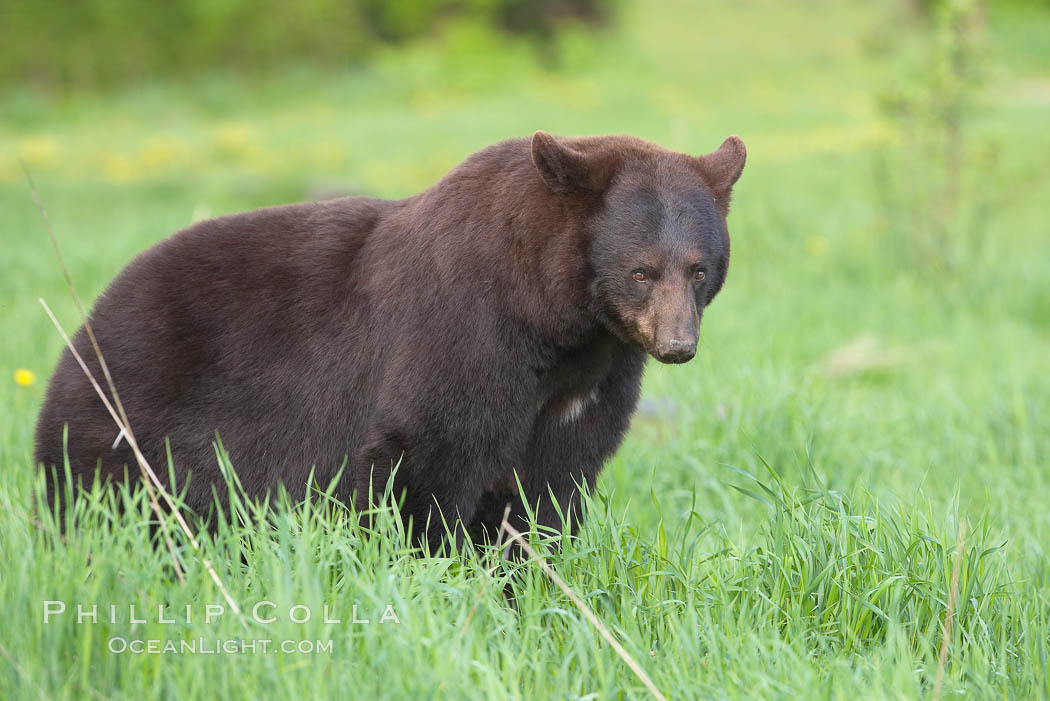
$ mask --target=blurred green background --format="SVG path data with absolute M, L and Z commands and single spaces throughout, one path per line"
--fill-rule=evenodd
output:
M 706 524 L 746 552 L 766 526 L 766 507 L 731 488 L 735 467 L 760 475 L 764 458 L 787 481 L 797 484 L 811 467 L 834 488 L 863 491 L 908 510 L 928 501 L 950 535 L 960 519 L 986 519 L 1010 582 L 1050 622 L 1050 285 L 1050 2 L 904 1 L 889 2 L 694 2 L 465 0 L 444 2 L 222 2 L 146 3 L 122 0 L 5 2 L 0 7 L 0 461 L 3 473 L 31 470 L 31 425 L 62 344 L 35 301 L 43 295 L 70 329 L 78 325 L 20 165 L 33 174 L 80 292 L 92 300 L 137 251 L 196 220 L 253 207 L 349 194 L 403 197 L 427 187 L 470 153 L 493 142 L 543 129 L 556 134 L 629 133 L 690 154 L 707 153 L 733 132 L 743 137 L 750 155 L 729 216 L 734 258 L 726 288 L 705 316 L 698 358 L 684 367 L 649 367 L 641 408 L 623 448 L 604 473 L 601 486 L 645 538 L 694 509 Z M 1003 632 L 1004 654 L 1024 671 L 1008 673 L 988 659 L 962 674 L 961 688 L 995 689 L 1006 673 L 1009 693 L 1047 694 L 1046 663 L 1025 657 Z M 914 689 L 889 673 L 879 682 L 857 678 L 855 690 L 909 696 Z M 818 678 L 829 668 L 799 656 Z M 740 688 L 759 683 L 740 666 Z M 1048 647 L 1044 627 L 1032 644 Z
M 849 445 L 852 412 L 872 413 L 883 426 L 934 455 L 905 471 L 887 439 L 875 450 L 861 448 L 879 437 L 861 417 L 858 449 L 836 475 L 879 462 L 879 484 L 906 494 L 930 463 L 973 456 L 958 439 L 930 441 L 921 422 L 979 403 L 977 417 L 990 410 L 978 392 L 1010 405 L 1013 390 L 1038 403 L 1050 316 L 1045 208 L 1050 189 L 1045 159 L 1050 143 L 1050 7 L 1044 2 L 979 3 L 974 0 L 784 5 L 756 0 L 742 3 L 518 2 L 511 0 L 429 3 L 306 3 L 287 10 L 238 2 L 159 5 L 103 0 L 79 3 L 5 3 L 1 22 L 0 203 L 3 212 L 2 301 L 7 330 L 0 344 L 6 375 L 23 366 L 40 379 L 33 388 L 3 383 L 9 406 L 35 407 L 60 345 L 34 301 L 42 294 L 60 310 L 70 308 L 22 172 L 24 164 L 40 187 L 81 293 L 91 300 L 134 253 L 194 220 L 259 206 L 349 194 L 401 197 L 420 191 L 475 149 L 541 128 L 559 134 L 630 133 L 691 154 L 707 153 L 731 132 L 743 136 L 750 153 L 730 220 L 735 252 L 729 284 L 705 321 L 705 353 L 686 369 L 649 368 L 654 398 L 695 383 L 725 408 L 749 402 L 773 420 L 789 420 L 759 400 L 760 384 L 733 381 L 767 371 L 780 392 L 812 392 L 842 409 L 827 415 L 829 440 Z M 31 411 L 9 425 L 18 458 L 27 459 Z M 787 450 L 779 431 L 760 430 L 748 439 L 764 452 Z M 683 395 L 679 413 L 712 419 L 714 408 L 691 405 Z M 818 406 L 799 399 L 800 410 L 818 413 Z M 820 422 L 806 421 L 797 430 L 815 432 Z M 690 427 L 702 442 L 712 433 Z

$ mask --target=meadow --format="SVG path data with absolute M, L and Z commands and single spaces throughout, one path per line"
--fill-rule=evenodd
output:
M 729 218 L 734 253 L 727 286 L 705 315 L 698 356 L 685 366 L 650 366 L 629 436 L 596 485 L 579 538 L 533 533 L 533 542 L 669 698 L 1047 698 L 1050 694 L 1050 242 L 1046 212 L 1050 197 L 1050 10 L 1034 4 L 990 7 L 956 152 L 943 156 L 934 117 L 902 115 L 891 106 L 900 95 L 937 95 L 934 30 L 894 5 L 828 2 L 801 7 L 757 0 L 730 3 L 625 4 L 617 26 L 601 34 L 569 28 L 558 35 L 555 64 L 524 40 L 499 38 L 466 21 L 342 73 L 295 66 L 247 81 L 220 70 L 192 78 L 59 96 L 8 85 L 0 98 L 0 698 L 646 698 L 648 691 L 565 595 L 532 563 L 508 563 L 484 548 L 424 559 L 408 553 L 397 520 L 385 513 L 369 536 L 339 503 L 289 504 L 276 495 L 271 510 L 236 500 L 227 524 L 203 539 L 201 553 L 177 537 L 183 583 L 164 547 L 154 547 L 141 494 L 96 495 L 82 506 L 82 525 L 61 535 L 39 505 L 42 480 L 31 459 L 34 419 L 63 343 L 36 300 L 46 299 L 68 331 L 79 323 L 20 164 L 32 174 L 81 298 L 92 301 L 134 254 L 195 220 L 266 205 L 352 194 L 399 197 L 421 191 L 475 149 L 541 129 L 557 134 L 629 133 L 684 152 L 707 153 L 733 132 L 744 138 L 750 155 Z M 198 641 L 207 649 L 240 639 L 294 640 L 312 650 L 147 655 L 113 649 L 115 639 Z M 935 691 L 946 614 L 957 564 L 955 612 L 940 689 Z M 236 615 L 203 565 L 206 557 L 245 615 Z M 76 621 L 75 604 L 98 604 L 99 622 Z M 44 601 L 69 601 L 69 609 L 45 622 Z M 205 622 L 207 605 L 225 605 L 225 613 Z

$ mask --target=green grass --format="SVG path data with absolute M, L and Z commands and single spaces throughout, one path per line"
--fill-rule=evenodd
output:
M 627 7 L 620 31 L 600 37 L 568 32 L 561 40 L 562 68 L 548 71 L 525 44 L 498 41 L 468 24 L 346 75 L 292 69 L 252 85 L 215 74 L 190 84 L 145 85 L 107 94 L 56 98 L 12 87 L 0 99 L 0 579 L 0 698 L 314 697 L 567 698 L 645 697 L 645 689 L 570 602 L 534 566 L 499 563 L 487 550 L 429 559 L 407 556 L 396 521 L 384 516 L 368 539 L 337 504 L 281 506 L 267 516 L 247 503 L 203 548 L 235 599 L 247 607 L 264 600 L 276 602 L 276 624 L 241 623 L 231 612 L 206 625 L 203 606 L 223 601 L 200 559 L 180 540 L 187 582 L 179 585 L 164 549 L 151 546 L 141 499 L 116 510 L 102 494 L 82 505 L 84 525 L 57 539 L 45 515 L 36 514 L 40 483 L 31 458 L 33 421 L 62 344 L 35 300 L 44 296 L 71 330 L 77 319 L 17 162 L 32 170 L 81 295 L 93 299 L 136 252 L 197 218 L 340 192 L 401 196 L 420 190 L 477 147 L 542 128 L 555 133 L 628 132 L 694 154 L 709 151 L 731 132 L 746 139 L 750 160 L 734 196 L 732 269 L 726 288 L 705 316 L 699 356 L 686 366 L 648 368 L 642 408 L 624 445 L 604 471 L 581 537 L 544 552 L 669 697 L 930 698 L 960 522 L 968 523 L 943 697 L 1050 698 L 1050 244 L 1046 222 L 1050 130 L 1050 16 L 992 9 L 987 40 L 987 75 L 966 127 L 965 196 L 989 203 L 977 237 L 966 237 L 952 271 L 920 261 L 895 206 L 927 207 L 922 201 L 884 197 L 903 165 L 916 163 L 898 126 L 880 115 L 877 95 L 922 63 L 922 30 L 889 11 L 834 3 L 803 11 L 768 1 L 731 4 Z M 331 640 L 332 652 L 207 655 L 113 654 L 106 649 L 112 638 Z M 77 624 L 72 613 L 43 624 L 44 600 L 119 606 L 117 623 Z M 162 604 L 178 622 L 131 625 L 128 609 Z M 401 623 L 347 625 L 353 606 L 374 622 L 390 603 Z M 289 606 L 309 605 L 315 617 L 303 626 L 287 620 Z M 37 373 L 29 388 L 11 379 L 18 367 Z M 325 603 L 343 624 L 320 621 Z M 503 599 L 509 581 L 517 608 Z

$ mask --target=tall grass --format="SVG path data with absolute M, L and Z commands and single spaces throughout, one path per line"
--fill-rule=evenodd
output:
M 348 506 L 332 498 L 334 485 L 315 485 L 312 498 L 293 504 L 285 491 L 258 502 L 246 497 L 221 446 L 216 454 L 227 480 L 229 504 L 204 532 L 199 557 L 179 537 L 187 583 L 179 586 L 143 489 L 93 487 L 66 512 L 64 529 L 50 518 L 41 475 L 26 470 L 0 501 L 1 556 L 10 564 L 2 576 L 5 697 L 75 698 L 98 691 L 104 695 L 189 696 L 202 694 L 201 682 L 239 697 L 285 690 L 403 695 L 437 693 L 473 698 L 573 695 L 645 694 L 640 683 L 533 561 L 504 560 L 498 546 L 474 544 L 441 556 L 419 557 L 394 508 L 378 507 L 366 528 Z M 904 694 L 921 694 L 932 686 L 952 570 L 958 507 L 938 511 L 925 499 L 908 509 L 879 502 L 859 486 L 840 493 L 823 487 L 812 472 L 805 484 L 791 485 L 770 466 L 764 479 L 728 470 L 745 499 L 758 499 L 766 513 L 754 544 L 736 543 L 695 512 L 672 514 L 653 503 L 660 521 L 652 533 L 639 532 L 601 491 L 585 501 L 586 525 L 579 534 L 532 531 L 530 540 L 670 698 L 730 691 L 756 682 L 740 676 L 746 665 L 760 665 L 760 684 L 770 693 L 806 693 L 816 674 L 861 688 L 869 677 L 894 676 Z M 1050 613 L 1046 600 L 1023 597 L 1001 553 L 1010 547 L 985 518 L 976 517 L 963 546 L 955 621 L 949 649 L 948 685 L 1018 697 L 1047 692 L 1039 660 L 1046 658 Z M 311 653 L 140 654 L 112 652 L 129 639 L 158 641 L 289 640 L 314 648 Z M 244 613 L 203 621 L 206 606 L 224 602 L 200 561 L 202 556 L 214 563 Z M 76 621 L 77 603 L 100 610 L 99 623 Z M 68 611 L 43 622 L 45 601 L 65 601 Z M 325 606 L 339 625 L 321 621 Z M 312 620 L 298 624 L 304 610 L 310 608 Z
M 182 585 L 141 492 L 90 492 L 61 532 L 42 505 L 42 478 L 31 462 L 33 422 L 62 343 L 36 302 L 43 295 L 67 328 L 79 323 L 17 163 L 28 165 L 49 208 L 76 289 L 89 300 L 137 253 L 167 234 L 203 217 L 348 192 L 400 197 L 421 190 L 478 147 L 541 128 L 558 134 L 630 133 L 691 153 L 706 153 L 730 133 L 741 133 L 750 153 L 730 218 L 734 256 L 728 283 L 704 319 L 699 356 L 686 366 L 648 368 L 642 402 L 625 442 L 602 474 L 580 535 L 529 533 L 536 548 L 669 698 L 920 698 L 933 696 L 954 567 L 960 572 L 940 698 L 1050 698 L 1050 278 L 1045 203 L 1050 197 L 1046 87 L 1050 78 L 1050 15 L 990 4 L 980 63 L 990 79 L 968 88 L 965 143 L 995 145 L 993 168 L 968 149 L 959 216 L 982 232 L 972 246 L 961 237 L 950 276 L 908 261 L 913 245 L 934 234 L 899 219 L 935 204 L 926 151 L 912 158 L 872 93 L 898 70 L 921 68 L 928 31 L 875 4 L 678 3 L 623 4 L 621 27 L 596 37 L 570 31 L 557 35 L 563 67 L 552 71 L 523 45 L 461 30 L 381 55 L 366 68 L 338 74 L 289 70 L 249 84 L 218 76 L 59 100 L 15 88 L 0 99 L 0 698 L 207 698 L 282 697 L 641 698 L 645 688 L 575 606 L 533 562 L 507 562 L 486 545 L 418 558 L 393 513 L 382 509 L 368 529 L 320 483 L 308 504 L 275 493 L 266 506 L 242 500 L 227 456 L 215 455 L 230 479 L 231 506 L 202 537 L 200 554 L 176 533 Z M 332 651 L 156 655 L 109 651 L 111 638 L 195 641 L 273 639 L 333 646 Z M 870 165 L 880 153 L 906 195 L 911 209 L 888 213 Z M 203 563 L 207 559 L 243 612 L 204 622 L 204 606 L 226 603 Z M 75 605 L 98 602 L 100 621 L 77 624 Z M 74 606 L 44 624 L 43 603 L 62 600 Z M 289 609 L 300 603 L 315 612 L 306 624 L 290 621 Z M 377 624 L 388 604 L 401 622 Z M 343 622 L 325 624 L 323 605 Z M 158 604 L 175 623 L 158 622 Z

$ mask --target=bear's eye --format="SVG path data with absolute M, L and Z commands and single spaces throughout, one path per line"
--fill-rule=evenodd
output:
M 696 270 L 694 279 L 698 282 L 703 281 L 706 277 L 705 271 L 701 270 Z
M 634 280 L 641 282 L 646 280 L 646 274 L 641 270 L 637 270 L 633 272 L 632 276 Z

